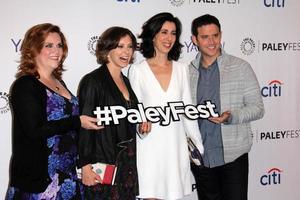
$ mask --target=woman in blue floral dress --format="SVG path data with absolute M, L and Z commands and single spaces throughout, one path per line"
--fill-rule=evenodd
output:
M 72 95 L 62 80 L 63 62 L 65 60 L 68 50 L 65 38 L 59 27 L 48 23 L 37 25 L 28 30 L 22 43 L 21 50 L 21 58 L 16 80 L 11 87 L 10 100 L 12 111 L 12 155 L 10 169 L 10 182 L 6 197 L 7 200 L 71 200 L 81 199 L 80 185 L 76 175 L 77 143 L 77 132 L 80 127 L 88 129 L 101 129 L 95 124 L 97 119 L 86 116 L 79 116 L 78 103 L 77 98 Z

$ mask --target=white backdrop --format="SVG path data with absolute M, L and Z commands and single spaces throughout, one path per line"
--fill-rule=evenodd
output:
M 181 61 L 187 63 L 195 57 L 197 50 L 191 42 L 190 23 L 194 18 L 207 13 L 217 16 L 221 22 L 223 34 L 222 43 L 226 52 L 245 59 L 250 62 L 260 82 L 265 105 L 266 113 L 263 119 L 253 123 L 253 146 L 250 154 L 249 195 L 250 200 L 270 199 L 277 200 L 299 200 L 300 190 L 298 189 L 300 162 L 299 158 L 300 148 L 299 136 L 300 132 L 300 94 L 298 88 L 300 84 L 299 74 L 300 56 L 300 28 L 298 20 L 300 16 L 300 1 L 296 0 L 87 0 L 83 1 L 59 0 L 46 1 L 42 0 L 0 0 L 0 62 L 0 126 L 1 130 L 0 151 L 0 199 L 4 199 L 8 182 L 9 162 L 11 151 L 11 117 L 8 104 L 8 98 L 9 88 L 14 79 L 19 57 L 20 44 L 25 32 L 32 26 L 38 23 L 48 22 L 59 25 L 67 38 L 69 46 L 69 54 L 65 63 L 67 70 L 64 74 L 64 79 L 72 92 L 76 94 L 77 86 L 81 77 L 86 73 L 97 67 L 96 60 L 93 51 L 97 36 L 107 28 L 115 25 L 127 27 L 136 35 L 140 33 L 142 24 L 150 17 L 159 12 L 166 11 L 171 12 L 180 19 L 183 25 L 183 32 L 181 41 L 184 45 Z M 189 200 L 197 199 L 195 192 L 184 199 Z M 141 60 L 141 55 L 137 53 L 137 60 Z

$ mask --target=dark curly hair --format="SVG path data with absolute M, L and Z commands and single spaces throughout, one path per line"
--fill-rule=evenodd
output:
M 128 35 L 131 38 L 133 47 L 133 51 L 135 51 L 137 44 L 136 38 L 132 32 L 129 29 L 121 27 L 115 26 L 109 28 L 102 33 L 98 40 L 96 48 L 96 52 L 97 62 L 100 64 L 106 64 L 108 63 L 108 59 L 107 57 L 109 52 L 113 49 L 117 48 L 117 47 L 119 43 L 120 39 Z M 130 63 L 132 63 L 134 58 L 132 57 L 130 61 Z
M 51 33 L 58 33 L 61 39 L 63 47 L 63 53 L 62 57 L 61 62 L 57 68 L 53 71 L 53 75 L 60 81 L 62 77 L 62 72 L 64 71 L 63 67 L 63 63 L 66 57 L 67 57 L 68 49 L 67 43 L 64 35 L 58 26 L 48 23 L 42 23 L 44 24 L 39 24 L 32 27 L 26 32 L 23 40 L 21 46 L 21 54 L 20 63 L 18 67 L 18 71 L 16 75 L 17 78 L 26 75 L 33 75 L 39 78 L 39 73 L 38 75 L 37 67 L 35 62 L 35 58 L 41 51 L 43 47 L 46 37 Z
M 151 58 L 155 56 L 155 51 L 153 43 L 153 39 L 157 33 L 161 30 L 162 27 L 165 22 L 171 22 L 175 23 L 176 29 L 176 40 L 172 48 L 168 54 L 168 59 L 177 61 L 178 60 L 183 46 L 180 42 L 180 38 L 182 30 L 182 26 L 180 20 L 176 17 L 174 17 L 171 13 L 165 12 L 154 15 L 143 24 L 142 28 L 142 32 L 139 37 L 139 38 L 143 39 L 140 45 L 140 52 L 142 53 L 145 58 Z

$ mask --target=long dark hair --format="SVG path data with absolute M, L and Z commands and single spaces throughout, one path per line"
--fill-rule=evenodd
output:
M 142 32 L 139 37 L 143 40 L 142 41 L 140 46 L 140 50 L 144 57 L 147 58 L 151 58 L 155 56 L 155 51 L 153 43 L 153 39 L 157 33 L 161 30 L 162 27 L 165 22 L 171 22 L 175 23 L 176 29 L 176 40 L 172 48 L 168 54 L 168 59 L 171 60 L 178 60 L 183 46 L 180 42 L 180 38 L 182 30 L 182 26 L 180 20 L 176 17 L 174 17 L 171 13 L 165 12 L 163 12 L 155 15 L 145 22 L 142 27 Z

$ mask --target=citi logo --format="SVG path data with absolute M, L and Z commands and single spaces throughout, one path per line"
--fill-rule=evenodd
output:
M 274 168 L 270 169 L 267 173 L 267 174 L 261 176 L 260 181 L 260 182 L 263 186 L 272 185 L 281 184 L 281 176 L 282 170 L 281 170 L 277 168 Z
M 136 3 L 140 3 L 140 0 L 116 0 L 119 2 L 129 2 Z
M 285 0 L 264 0 L 264 5 L 267 7 L 274 7 L 283 8 L 285 5 Z
M 268 86 L 263 87 L 261 90 L 261 95 L 264 97 L 280 97 L 282 92 L 281 86 L 284 84 L 280 81 L 278 80 L 272 80 L 268 85 Z

